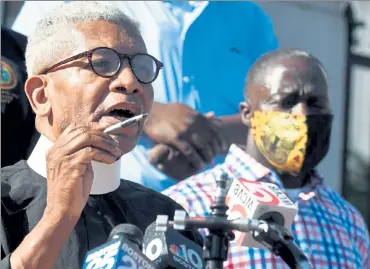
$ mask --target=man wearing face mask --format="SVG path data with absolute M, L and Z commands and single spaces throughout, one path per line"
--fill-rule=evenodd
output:
M 161 214 L 173 216 L 175 210 L 183 208 L 166 196 L 135 183 L 120 179 L 120 157 L 134 148 L 143 130 L 143 121 L 108 134 L 104 132 L 106 128 L 136 115 L 150 112 L 154 92 L 151 84 L 157 77 L 163 64 L 148 53 L 136 23 L 116 8 L 100 2 L 84 1 L 60 6 L 43 16 L 39 21 L 34 32 L 29 36 L 26 52 L 26 62 L 28 77 L 24 89 L 36 117 L 36 126 L 41 135 L 29 159 L 1 169 L 1 257 L 0 268 L 62 269 L 81 268 L 86 252 L 105 243 L 113 227 L 121 223 L 132 223 L 143 231 Z M 200 238 L 199 233 L 188 231 L 184 235 L 195 241 Z
M 325 156 L 328 151 L 332 119 L 332 112 L 329 100 L 327 76 L 320 61 L 305 51 L 290 49 L 273 51 L 264 55 L 253 65 L 248 74 L 245 89 L 245 97 L 248 101 L 240 104 L 240 112 L 243 122 L 249 129 L 246 146 L 244 149 L 236 145 L 232 145 L 224 163 L 214 168 L 165 190 L 163 193 L 180 203 L 188 212 L 190 216 L 199 216 L 208 215 L 216 187 L 215 177 L 224 172 L 231 178 L 244 178 L 248 180 L 261 180 L 277 184 L 297 204 L 298 212 L 292 226 L 292 232 L 296 243 L 303 251 L 315 268 L 347 269 L 360 268 L 370 268 L 370 246 L 369 235 L 363 219 L 356 209 L 348 203 L 326 184 L 315 168 Z M 230 245 L 228 260 L 223 268 L 248 268 L 252 266 L 266 266 L 263 268 L 288 268 L 283 260 L 267 250 L 243 247 L 239 247 L 232 241 Z M 200 231 L 204 236 L 207 231 Z

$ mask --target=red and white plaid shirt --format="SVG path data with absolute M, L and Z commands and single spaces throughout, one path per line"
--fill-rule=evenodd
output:
M 291 229 L 295 242 L 303 251 L 310 261 L 314 268 L 327 269 L 370 269 L 370 246 L 369 233 L 362 217 L 355 208 L 328 186 L 323 183 L 323 179 L 314 171 L 310 182 L 295 198 L 291 197 L 299 209 Z M 225 172 L 232 178 L 244 178 L 250 180 L 257 180 L 264 179 L 276 184 L 283 190 L 285 190 L 277 175 L 256 161 L 236 145 L 232 145 L 224 163 L 181 182 L 162 192 L 183 206 L 190 216 L 209 216 L 216 188 L 215 179 Z M 230 242 L 228 260 L 224 263 L 224 268 L 279 269 L 285 269 L 289 268 L 281 258 L 276 256 L 269 250 L 236 246 L 236 242 Z M 200 230 L 202 236 L 206 235 L 206 230 Z

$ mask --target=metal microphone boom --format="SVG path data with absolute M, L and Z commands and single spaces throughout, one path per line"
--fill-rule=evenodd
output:
M 265 246 L 278 256 L 279 256 L 293 269 L 313 269 L 307 258 L 299 248 L 293 242 L 294 239 L 290 232 L 282 226 L 264 221 L 246 218 L 241 218 L 233 220 L 228 220 L 226 211 L 229 209 L 225 203 L 227 190 L 226 189 L 228 178 L 227 174 L 222 174 L 217 181 L 217 187 L 214 202 L 211 206 L 211 213 L 209 217 L 188 217 L 186 211 L 180 210 L 175 211 L 174 221 L 169 221 L 167 215 L 158 215 L 156 222 L 156 230 L 161 231 L 165 231 L 168 227 L 172 227 L 177 230 L 194 229 L 204 228 L 209 230 L 209 234 L 205 237 L 203 249 L 206 269 L 223 269 L 223 262 L 227 260 L 229 241 L 235 239 L 232 230 L 251 233 L 256 240 Z

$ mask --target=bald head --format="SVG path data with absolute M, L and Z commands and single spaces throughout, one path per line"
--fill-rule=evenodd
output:
M 248 74 L 245 89 L 246 98 L 254 110 L 259 110 L 272 109 L 271 105 L 274 104 L 274 108 L 281 110 L 288 110 L 303 101 L 309 109 L 311 104 L 320 109 L 330 110 L 328 92 L 328 85 L 327 76 L 322 64 L 319 60 L 309 53 L 301 50 L 293 49 L 286 50 L 277 50 L 269 52 L 257 60 L 251 68 Z

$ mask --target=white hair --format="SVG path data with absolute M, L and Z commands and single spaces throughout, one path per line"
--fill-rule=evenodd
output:
M 46 68 L 60 61 L 62 57 L 70 54 L 79 44 L 86 40 L 81 40 L 81 36 L 78 31 L 74 29 L 74 24 L 90 21 L 104 20 L 120 26 L 124 29 L 134 30 L 140 33 L 139 28 L 137 23 L 122 12 L 114 5 L 108 2 L 82 1 L 72 1 L 74 2 L 62 4 L 45 15 L 39 20 L 33 33 L 29 35 L 25 56 L 28 76 L 38 75 Z

